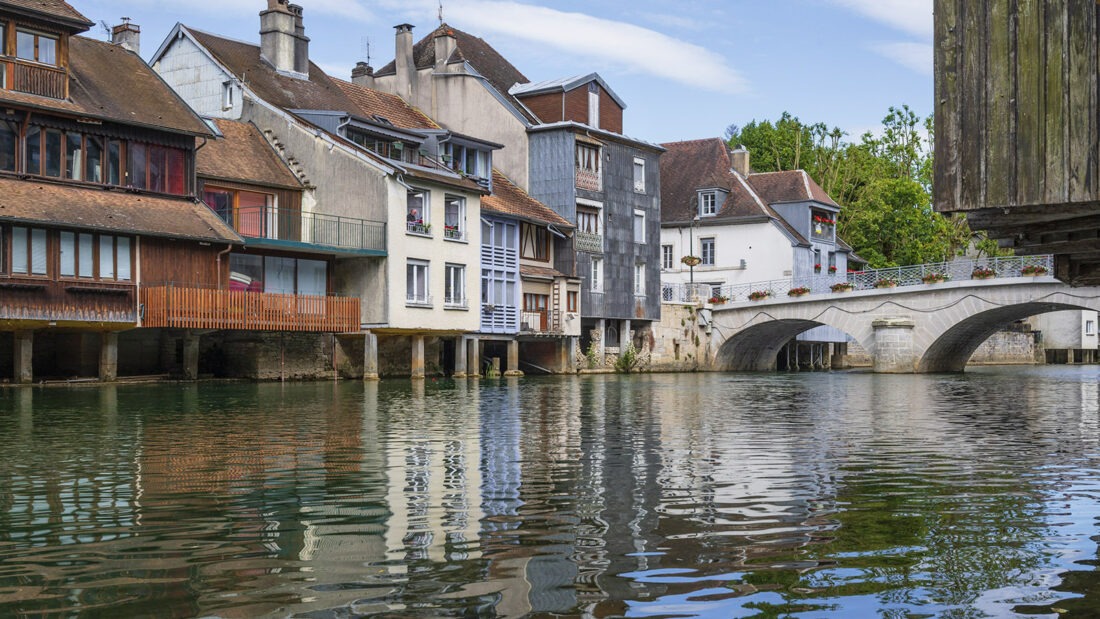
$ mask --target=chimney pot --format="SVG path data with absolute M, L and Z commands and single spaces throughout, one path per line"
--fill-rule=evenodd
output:
M 113 27 L 111 31 L 111 42 L 140 55 L 140 27 L 136 24 L 131 23 L 128 18 L 123 18 L 123 23 Z
M 365 62 L 361 61 L 352 69 L 351 76 L 351 80 L 353 83 L 373 89 L 375 85 L 374 80 L 374 68 Z
M 745 146 L 740 145 L 735 149 L 730 151 L 731 164 L 735 172 L 744 177 L 751 175 L 751 168 L 750 153 Z

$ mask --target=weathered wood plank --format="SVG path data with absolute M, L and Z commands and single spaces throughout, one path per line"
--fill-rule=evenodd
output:
M 1044 131 L 1044 108 L 1043 85 L 1044 81 L 1043 56 L 1043 0 L 1017 0 L 1017 44 L 1016 48 L 1017 68 L 1017 131 L 1018 141 L 1016 165 L 1017 177 L 1017 204 L 1032 204 L 1041 202 L 1045 195 L 1043 184 L 1044 180 L 1043 152 L 1045 148 Z
M 960 139 L 957 144 L 959 181 L 960 187 L 958 209 L 969 210 L 981 207 L 984 203 L 984 183 L 983 144 L 988 132 L 985 126 L 984 84 L 985 80 L 984 62 L 986 39 L 984 29 L 984 11 L 979 4 L 962 1 L 958 6 L 958 26 L 956 30 L 960 45 L 959 72 Z
M 985 201 L 986 205 L 1005 205 L 1014 203 L 1016 194 L 1015 185 L 1015 161 L 1016 135 L 1014 105 L 1016 88 L 1013 64 L 1014 56 L 1012 45 L 1014 0 L 989 0 L 985 5 L 986 31 L 988 35 L 988 50 L 987 63 L 988 79 L 984 82 L 988 113 L 985 144 L 985 160 L 986 164 L 985 181 L 986 188 Z
M 1069 109 L 1073 111 L 1067 117 L 1069 127 L 1068 144 L 1068 201 L 1096 200 L 1097 196 L 1095 175 L 1097 152 L 1097 93 L 1096 0 L 1066 0 L 1067 10 L 1072 17 L 1068 19 L 1069 46 L 1068 50 L 1069 98 Z
M 1049 2 L 1044 4 L 1045 16 L 1045 44 L 1043 65 L 1045 70 L 1044 97 L 1044 128 L 1045 148 L 1044 191 L 1043 202 L 1056 203 L 1066 201 L 1065 180 L 1068 170 L 1067 161 L 1068 155 L 1066 142 L 1068 130 L 1066 119 L 1068 100 L 1065 59 L 1067 29 L 1066 6 L 1059 3 Z
M 939 211 L 953 211 L 959 207 L 958 166 L 959 119 L 958 98 L 958 62 L 957 13 L 959 0 L 935 0 L 935 70 L 937 77 L 935 81 L 935 99 L 934 132 L 935 136 L 934 153 L 936 163 L 933 182 L 935 208 Z

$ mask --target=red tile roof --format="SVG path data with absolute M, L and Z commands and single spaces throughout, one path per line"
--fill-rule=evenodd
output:
M 291 189 L 301 189 L 302 185 L 254 125 L 248 123 L 219 119 L 214 122 L 224 137 L 216 140 L 210 140 L 197 152 L 196 163 L 197 174 L 202 177 Z
M 668 222 L 690 222 L 698 212 L 698 189 L 721 188 L 729 192 L 725 202 L 719 206 L 715 218 L 775 217 L 774 213 L 753 191 L 751 186 L 738 180 L 733 170 L 727 146 L 717 138 L 662 144 L 666 151 L 660 158 L 661 178 L 661 202 L 662 220 Z
M 556 212 L 532 197 L 509 180 L 503 173 L 493 169 L 493 195 L 484 196 L 481 201 L 482 211 L 486 213 L 494 213 L 542 224 L 549 224 L 564 229 L 572 229 L 576 227 Z
M 9 90 L 0 90 L 0 102 L 131 125 L 137 125 L 191 135 L 212 136 L 210 129 L 138 55 L 116 45 L 79 36 L 69 38 L 71 80 L 68 100 L 59 100 L 14 92 Z
M 817 183 L 804 170 L 795 170 L 766 173 L 757 173 L 749 175 L 749 180 L 765 200 L 771 204 L 786 202 L 809 201 L 816 201 L 829 206 L 840 208 Z
M 78 27 L 78 31 L 84 31 L 95 24 L 66 2 L 62 0 L 0 0 L 0 10 L 11 10 L 26 14 L 34 14 L 48 20 L 59 20 Z
M 553 268 L 521 264 L 520 267 L 520 273 L 522 277 L 542 278 L 549 279 L 560 277 L 571 277 L 566 274 Z
M 223 243 L 242 243 L 240 237 L 207 207 L 191 198 L 143 195 L 122 191 L 37 181 L 29 181 L 0 176 L 0 218 L 37 224 L 172 238 L 182 238 Z
M 357 106 L 360 111 L 358 115 L 368 118 L 376 115 L 386 118 L 396 127 L 406 129 L 440 129 L 439 125 L 417 109 L 407 103 L 397 95 L 386 93 L 335 78 L 330 78 Z

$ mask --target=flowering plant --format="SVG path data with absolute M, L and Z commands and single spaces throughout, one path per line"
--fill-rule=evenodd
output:
M 727 302 L 728 298 L 723 295 L 715 295 L 708 299 L 708 303 L 713 304 L 722 304 Z
M 930 272 L 922 276 L 921 281 L 926 284 L 939 283 L 947 280 L 949 278 L 946 274 L 934 272 Z
M 834 265 L 830 265 L 828 268 L 828 272 L 831 274 L 835 274 L 837 271 L 837 267 Z
M 685 265 L 691 267 L 697 266 L 702 262 L 702 258 L 696 256 L 689 255 L 681 257 L 681 262 Z
M 971 277 L 975 279 L 985 279 L 992 278 L 996 276 L 996 272 L 992 268 L 988 267 L 976 267 L 972 272 Z
M 897 286 L 897 280 L 893 278 L 889 277 L 885 277 L 878 280 L 874 283 L 875 288 L 892 288 Z
M 752 301 L 757 301 L 765 299 L 771 296 L 772 293 L 769 291 L 759 290 L 751 292 L 748 296 L 748 299 Z
M 816 223 L 831 225 L 835 224 L 835 220 L 827 217 L 818 215 L 814 215 L 812 220 Z
M 821 264 L 819 263 L 815 263 L 813 267 L 815 272 L 820 272 L 821 268 Z
M 803 286 L 793 288 L 788 291 L 788 296 L 800 296 L 810 293 L 810 288 Z
M 1028 265 L 1023 267 L 1020 274 L 1027 276 L 1034 276 L 1046 274 L 1048 272 L 1046 268 L 1040 265 Z
M 832 292 L 845 292 L 849 291 L 853 289 L 853 285 L 849 282 L 839 282 L 829 287 Z

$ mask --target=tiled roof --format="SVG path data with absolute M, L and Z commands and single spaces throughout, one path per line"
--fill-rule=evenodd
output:
M 330 78 L 357 106 L 360 111 L 359 115 L 368 118 L 376 115 L 387 119 L 396 127 L 406 129 L 436 129 L 440 128 L 434 121 L 417 109 L 411 106 L 398 96 L 372 89 L 349 82 L 335 78 Z
M 198 176 L 283 188 L 301 189 L 301 184 L 264 138 L 256 127 L 249 123 L 219 119 L 214 121 L 224 138 L 209 141 L 197 152 L 196 167 Z
M 449 62 L 466 61 L 496 89 L 502 97 L 511 101 L 522 114 L 531 122 L 539 122 L 508 91 L 516 84 L 525 84 L 531 81 L 483 39 L 443 24 L 415 44 L 413 49 L 414 63 L 417 69 L 432 67 L 436 63 L 434 39 L 443 32 L 451 32 L 456 40 L 456 49 Z M 396 64 L 392 61 L 379 70 L 375 75 L 392 75 L 396 73 Z
M 729 191 L 725 202 L 719 206 L 716 216 L 707 220 L 754 217 L 775 217 L 770 208 L 759 200 L 750 188 L 736 178 L 726 145 L 718 138 L 662 144 L 666 151 L 660 158 L 661 178 L 661 202 L 662 220 L 669 222 L 689 222 L 696 216 L 698 207 L 698 189 L 719 188 Z
M 7 9 L 23 13 L 36 13 L 46 18 L 58 19 L 76 26 L 83 26 L 80 31 L 86 30 L 95 24 L 66 2 L 62 0 L 0 0 L 0 10 Z
M 132 125 L 140 125 L 191 135 L 209 136 L 213 134 L 206 125 L 160 78 L 139 56 L 116 45 L 75 35 L 69 39 L 71 80 L 68 100 L 61 100 L 0 90 L 0 102 L 10 103 Z
M 569 276 L 555 269 L 547 267 L 542 267 L 524 264 L 520 264 L 520 275 L 525 277 L 546 278 L 569 277 Z
M 565 229 L 573 229 L 573 225 L 556 212 L 532 197 L 509 180 L 503 173 L 493 169 L 493 193 L 482 198 L 481 207 L 483 212 L 503 215 L 543 224 L 549 224 Z
M 769 204 L 785 202 L 810 201 L 816 201 L 829 206 L 840 208 L 817 183 L 803 170 L 750 174 L 748 178 L 750 182 Z
M 241 243 L 241 238 L 206 206 L 192 199 L 145 195 L 119 191 L 0 177 L 0 218 L 33 223 L 152 236 L 190 239 L 223 243 Z

